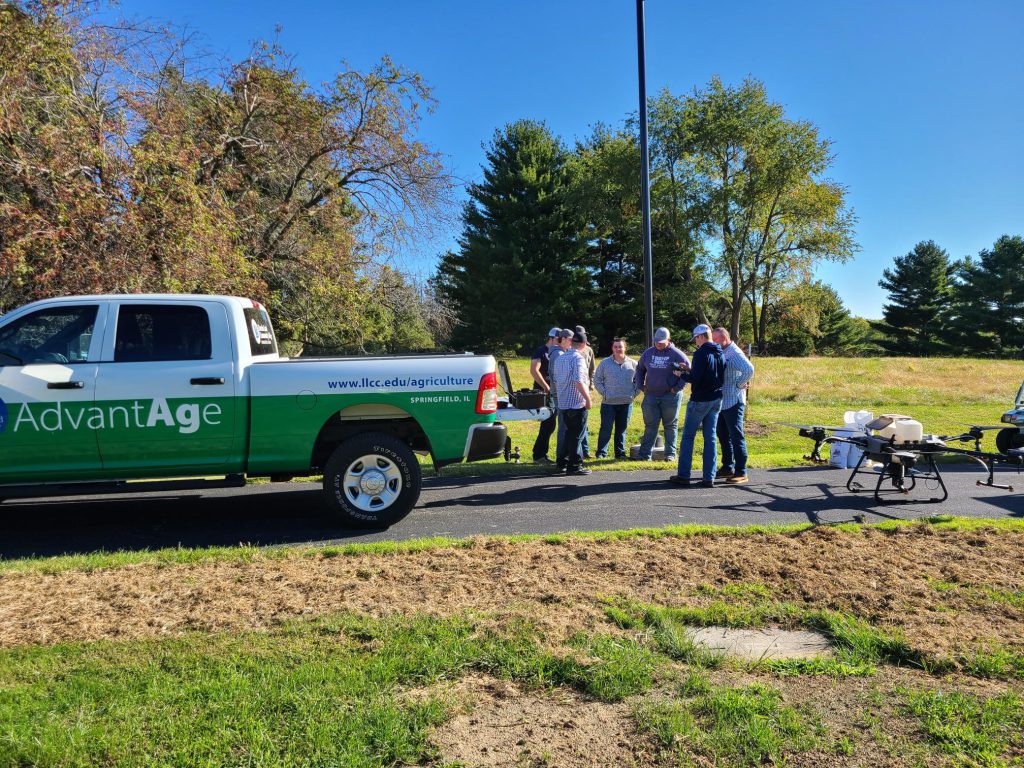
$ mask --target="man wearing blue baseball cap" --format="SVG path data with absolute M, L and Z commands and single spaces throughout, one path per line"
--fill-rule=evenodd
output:
M 717 464 L 716 426 L 722 403 L 725 364 L 721 347 L 712 340 L 712 328 L 702 323 L 693 330 L 693 342 L 698 347 L 693 357 L 689 371 L 680 377 L 691 384 L 691 393 L 686 408 L 679 451 L 678 473 L 670 478 L 670 482 L 689 487 L 695 438 L 699 428 L 703 432 L 702 479 L 701 486 L 713 487 Z

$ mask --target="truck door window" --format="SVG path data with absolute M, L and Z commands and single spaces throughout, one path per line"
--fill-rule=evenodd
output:
M 56 307 L 39 310 L 14 321 L 0 330 L 0 365 L 53 363 L 68 364 L 87 362 L 88 354 L 98 309 L 96 305 Z
M 124 305 L 119 308 L 114 356 L 116 362 L 132 362 L 194 360 L 209 360 L 212 356 L 211 330 L 208 314 L 202 307 L 183 305 Z

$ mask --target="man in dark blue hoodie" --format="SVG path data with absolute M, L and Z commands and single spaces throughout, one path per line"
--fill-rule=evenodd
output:
M 725 364 L 721 347 L 712 341 L 712 329 L 702 323 L 693 330 L 693 340 L 698 348 L 694 355 L 689 371 L 682 376 L 680 381 L 689 381 L 691 388 L 690 398 L 687 403 L 679 451 L 678 474 L 671 477 L 669 481 L 682 485 L 691 485 L 690 477 L 695 438 L 698 430 L 702 429 L 704 442 L 702 461 L 702 486 L 712 488 L 717 466 L 716 426 L 722 403 Z

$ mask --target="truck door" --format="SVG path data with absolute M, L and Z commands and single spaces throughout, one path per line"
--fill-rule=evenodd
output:
M 123 300 L 110 308 L 113 333 L 107 333 L 96 388 L 96 402 L 107 417 L 106 428 L 98 432 L 99 451 L 104 469 L 123 471 L 130 477 L 224 471 L 230 457 L 236 419 L 234 361 L 226 308 L 218 302 L 152 302 Z
M 101 339 L 93 334 L 102 306 L 95 304 L 49 306 L 12 319 L 0 326 L 0 483 L 22 483 L 49 480 L 71 480 L 99 470 L 100 462 L 92 412 Z

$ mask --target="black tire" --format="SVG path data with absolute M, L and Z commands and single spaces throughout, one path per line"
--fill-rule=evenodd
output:
M 332 513 L 339 514 L 346 524 L 359 527 L 386 528 L 401 520 L 411 511 L 418 499 L 422 485 L 421 467 L 413 451 L 406 443 L 389 434 L 373 432 L 352 436 L 334 450 L 324 468 L 323 491 L 325 502 Z
M 996 434 L 996 447 L 999 452 L 1004 454 L 1011 449 L 1015 449 L 1024 448 L 1024 432 L 1016 428 L 1006 428 L 999 430 Z

